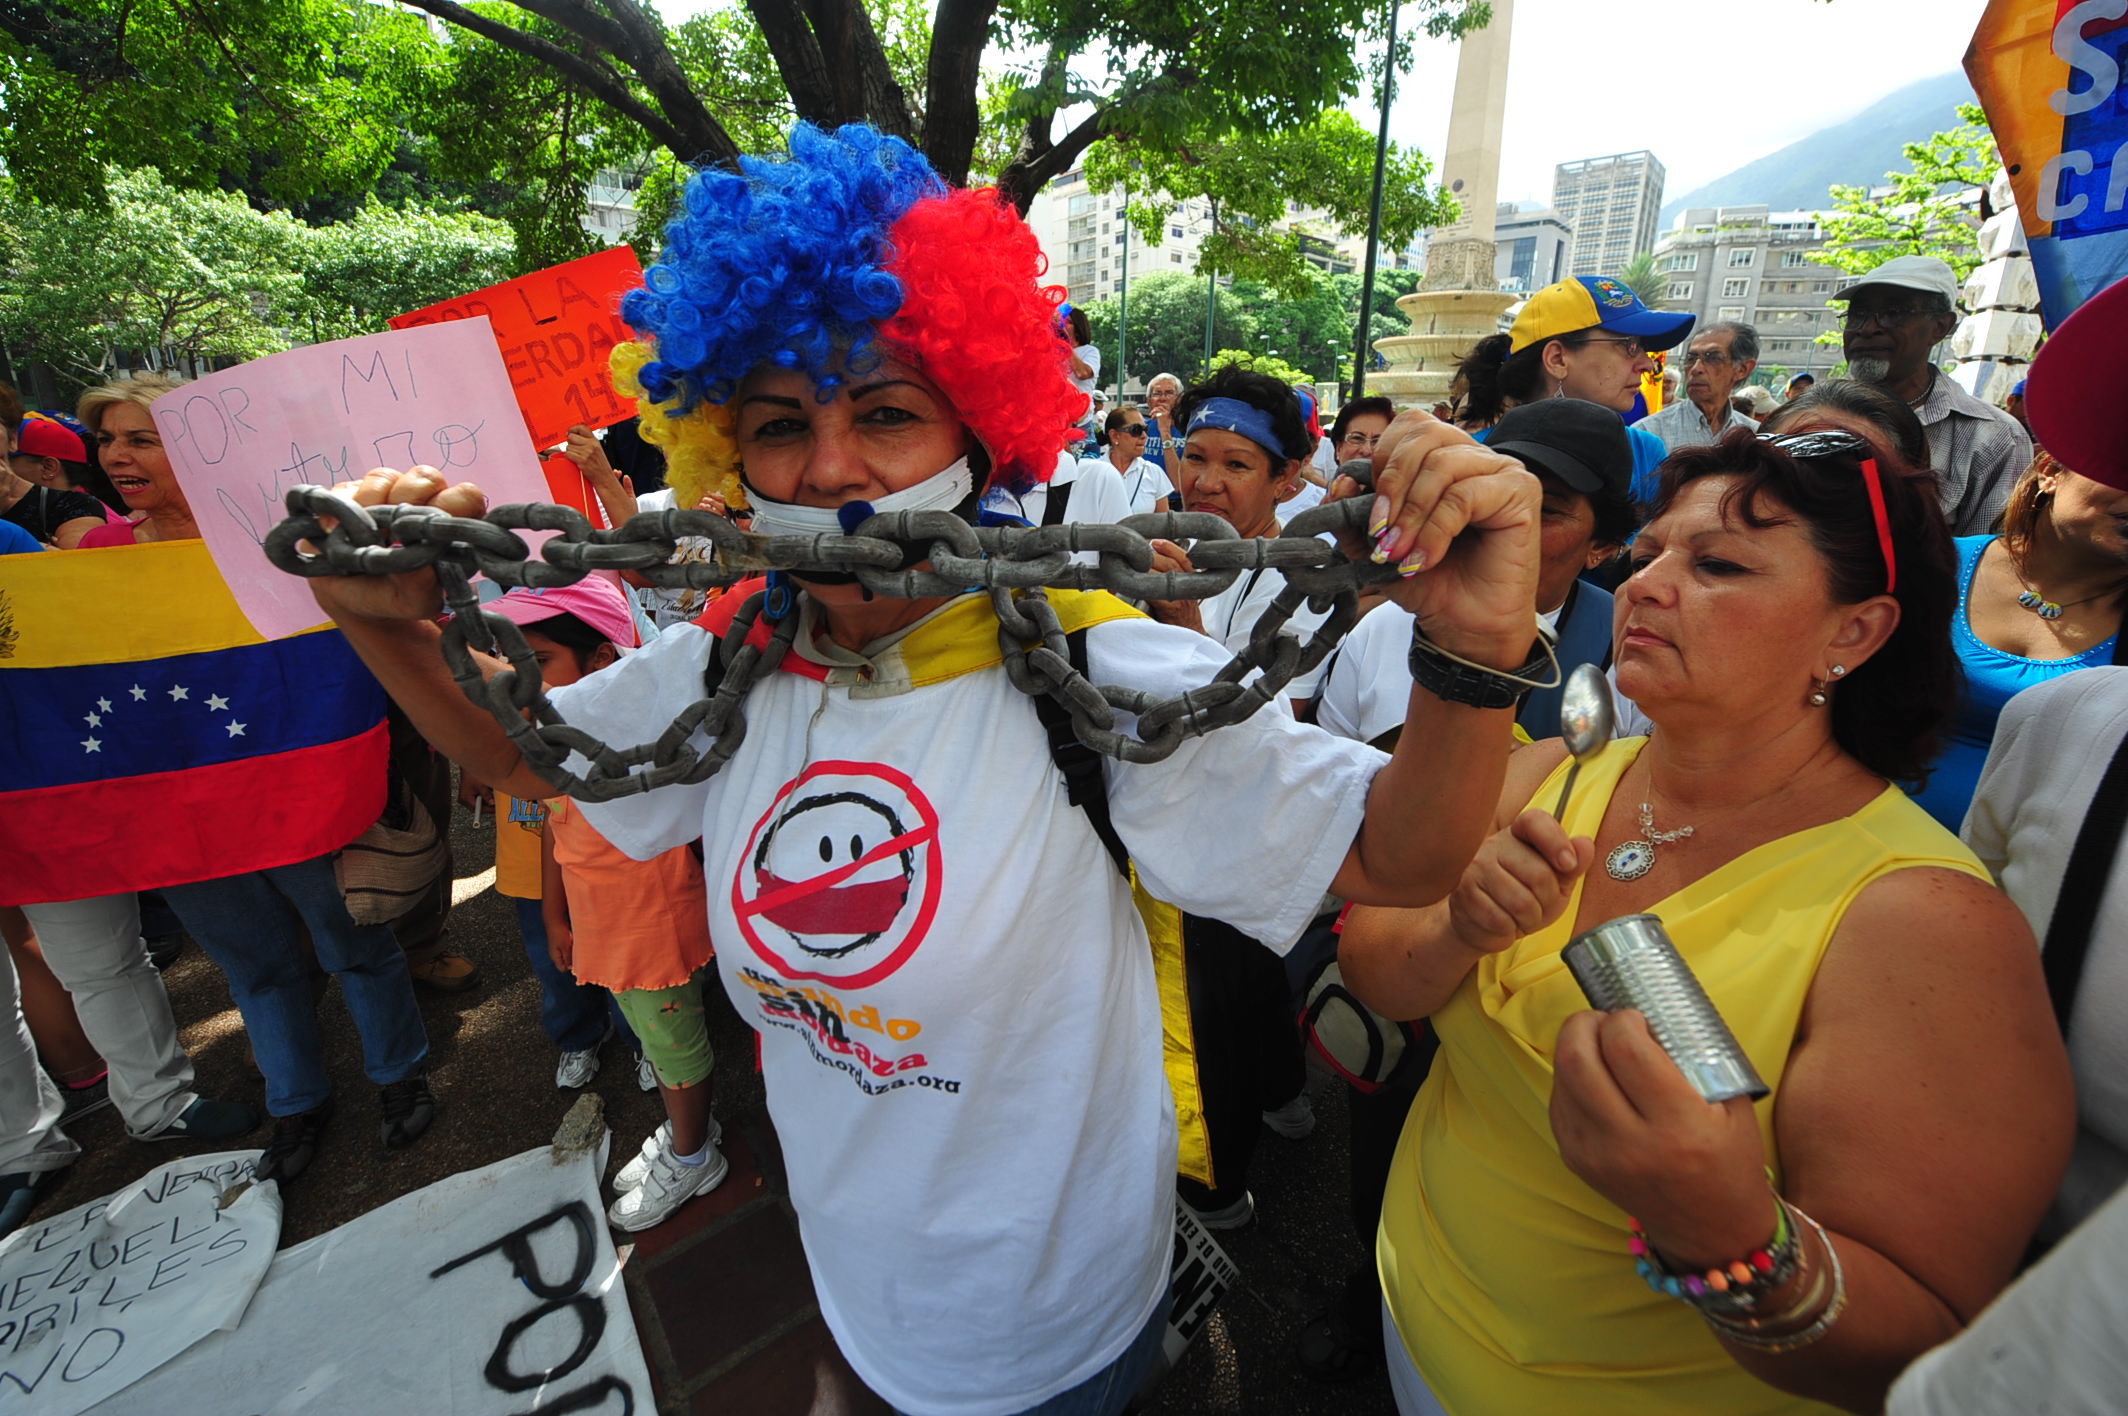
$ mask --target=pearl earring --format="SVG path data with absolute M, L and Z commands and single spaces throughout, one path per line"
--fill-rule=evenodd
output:
M 1838 679 L 1844 676 L 1847 671 L 1845 665 L 1835 664 L 1830 668 L 1830 674 L 1833 679 Z
M 1824 682 L 1814 682 L 1813 690 L 1808 696 L 1807 701 L 1810 706 L 1820 708 L 1825 707 L 1829 701 Z

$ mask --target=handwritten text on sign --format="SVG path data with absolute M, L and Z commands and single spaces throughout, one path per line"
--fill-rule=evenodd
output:
M 213 1336 L 96 1411 L 97 1416 L 373 1416 L 377 1413 L 448 1413 L 452 1416 L 624 1416 L 651 1411 L 649 1381 L 598 1191 L 606 1150 L 598 1147 L 558 1159 L 545 1148 L 439 1181 L 282 1253 L 273 1264 L 239 1327 Z
M 304 347 L 186 383 L 155 401 L 151 411 L 176 475 L 218 568 L 253 627 L 269 639 L 311 628 L 323 620 L 305 582 L 274 569 L 259 550 L 265 534 L 286 515 L 282 498 L 290 487 L 306 483 L 329 486 L 377 467 L 435 466 L 451 481 L 476 481 L 494 504 L 548 500 L 547 486 L 532 450 L 516 435 L 517 417 L 507 375 L 485 320 L 475 319 Z
M 634 251 L 624 245 L 392 318 L 391 328 L 404 329 L 485 316 L 490 322 L 534 449 L 557 447 L 574 423 L 600 429 L 635 415 L 635 406 L 612 389 L 608 362 L 612 347 L 633 337 L 618 312 L 622 294 L 643 285 L 642 267 Z
M 235 1327 L 273 1258 L 280 1227 L 280 1200 L 275 1186 L 250 1187 L 225 1209 L 220 1197 L 230 1187 L 248 1180 L 255 1154 L 208 1155 L 170 1163 L 115 1194 L 14 1234 L 0 1253 L 0 1413 L 74 1416 L 149 1374 L 213 1331 Z

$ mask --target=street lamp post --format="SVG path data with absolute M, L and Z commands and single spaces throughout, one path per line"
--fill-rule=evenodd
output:
M 1388 35 L 1384 58 L 1381 111 L 1373 179 L 1371 209 L 1364 265 L 1362 296 L 1357 321 L 1355 364 L 1352 395 L 1355 399 L 1364 395 L 1368 361 L 1371 355 L 1371 309 L 1376 277 L 1377 253 L 1384 189 L 1387 147 L 1394 88 L 1394 57 L 1399 0 L 1388 0 Z

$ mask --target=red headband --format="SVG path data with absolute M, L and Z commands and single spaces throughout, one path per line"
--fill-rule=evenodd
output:
M 1896 560 L 1891 529 L 1877 461 L 1874 457 L 1863 460 L 1861 467 L 1866 483 L 1886 572 L 1885 594 L 1892 594 L 1896 586 Z

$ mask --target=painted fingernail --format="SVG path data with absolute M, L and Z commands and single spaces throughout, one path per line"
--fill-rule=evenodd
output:
M 1377 496 L 1374 502 L 1369 521 L 1369 534 L 1376 538 L 1380 538 L 1389 525 L 1389 505 L 1386 497 Z
M 1423 551 L 1415 550 L 1412 554 L 1403 560 L 1398 567 L 1399 574 L 1408 579 L 1423 569 L 1426 563 L 1426 557 Z
M 1370 560 L 1375 564 L 1386 564 L 1389 558 L 1387 546 L 1378 544 L 1371 553 Z

